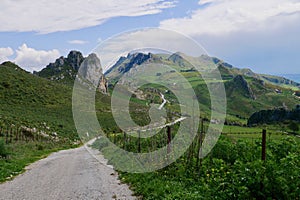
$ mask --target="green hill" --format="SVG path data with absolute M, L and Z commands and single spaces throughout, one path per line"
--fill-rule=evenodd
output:
M 79 145 L 79 138 L 76 132 L 72 116 L 71 104 L 72 90 L 69 86 L 45 79 L 26 72 L 16 65 L 10 62 L 6 62 L 0 65 L 0 134 L 0 182 L 7 180 L 15 176 L 24 170 L 24 167 L 31 163 L 44 157 L 50 153 L 58 150 L 73 147 Z
M 0 65 L 0 72 L 1 76 L 0 87 L 0 103 L 1 107 L 0 114 L 0 122 L 2 126 L 13 124 L 17 126 L 25 126 L 38 128 L 42 128 L 44 123 L 54 132 L 56 132 L 59 136 L 73 139 L 77 138 L 72 117 L 71 102 L 72 92 L 71 87 L 41 78 L 31 74 L 23 70 L 14 64 L 9 62 L 7 62 Z

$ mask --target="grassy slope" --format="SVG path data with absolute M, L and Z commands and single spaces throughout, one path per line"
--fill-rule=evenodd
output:
M 1 107 L 0 116 L 0 121 L 2 126 L 9 124 L 22 125 L 26 125 L 32 128 L 34 127 L 38 128 L 44 122 L 49 126 L 51 130 L 56 131 L 60 137 L 67 137 L 71 139 L 77 139 L 72 116 L 71 103 L 72 91 L 70 87 L 52 82 L 48 80 L 32 75 L 13 65 L 8 63 L 8 64 L 0 66 L 1 81 L 0 82 L 0 103 Z
M 0 124 L 2 135 L 0 139 L 2 141 L 2 149 L 4 148 L 9 155 L 9 159 L 0 159 L 0 182 L 4 181 L 14 176 L 23 171 L 24 167 L 30 163 L 42 158 L 54 151 L 67 148 L 73 147 L 73 141 L 78 139 L 72 118 L 71 101 L 71 88 L 67 86 L 58 84 L 42 78 L 37 77 L 24 71 L 17 66 L 11 63 L 6 63 L 0 66 L 0 72 L 1 76 L 0 83 Z M 3 137 L 6 133 L 8 128 L 13 124 L 17 127 L 23 125 L 31 128 L 35 127 L 39 130 L 45 130 L 44 122 L 51 129 L 48 132 L 57 132 L 60 138 L 60 142 L 49 141 L 43 142 L 31 141 L 29 142 L 13 140 L 11 143 L 3 145 L 5 138 Z

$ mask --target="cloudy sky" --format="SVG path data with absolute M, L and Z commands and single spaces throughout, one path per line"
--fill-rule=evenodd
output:
M 62 55 L 66 56 L 71 49 L 80 50 L 85 56 L 89 53 L 102 41 L 124 31 L 148 27 L 158 27 L 179 32 L 192 38 L 203 46 L 209 54 L 224 60 L 238 67 L 250 68 L 256 72 L 272 74 L 288 74 L 300 73 L 300 0 L 254 0 L 250 1 L 240 0 L 143 0 L 136 1 L 120 0 L 75 0 L 71 1 L 61 0 L 50 1 L 46 0 L 1 0 L 0 25 L 0 62 L 7 60 L 13 61 L 28 71 L 39 70 Z

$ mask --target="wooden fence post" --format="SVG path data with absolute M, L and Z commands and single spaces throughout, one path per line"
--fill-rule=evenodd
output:
M 171 138 L 172 140 L 171 135 L 171 127 L 169 126 L 167 126 L 167 137 L 168 141 L 167 139 L 168 144 L 166 145 L 168 145 L 167 148 L 167 153 L 169 154 L 171 151 Z
M 262 160 L 265 161 L 266 159 L 266 131 L 267 130 L 263 129 L 262 134 Z
M 13 133 L 13 129 L 14 128 L 10 127 L 10 135 L 9 142 L 12 143 Z
M 204 120 L 205 119 L 201 118 L 201 128 L 200 133 L 198 137 L 199 137 L 198 140 L 199 138 L 198 142 L 197 157 L 196 162 L 197 170 L 199 171 L 202 164 L 202 158 L 200 158 L 202 155 L 202 144 L 204 129 Z
M 124 130 L 123 137 L 124 141 L 123 145 L 123 149 L 126 150 L 126 132 Z
M 264 161 L 263 165 L 265 164 L 266 156 L 266 131 L 267 130 L 263 129 L 262 134 L 262 159 L 261 157 L 262 161 Z M 263 194 L 264 187 L 263 180 L 265 175 L 263 174 L 265 174 L 264 171 L 261 177 L 260 188 L 261 193 Z
M 138 130 L 138 153 L 142 152 L 141 151 L 141 143 L 140 138 L 141 140 L 140 135 L 140 130 Z
M 6 144 L 8 144 L 9 130 L 9 126 L 7 126 L 6 135 Z

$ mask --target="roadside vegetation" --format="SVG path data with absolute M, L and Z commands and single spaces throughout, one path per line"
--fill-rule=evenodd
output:
M 196 142 L 174 163 L 164 168 L 154 172 L 146 173 L 132 173 L 120 172 L 120 178 L 122 182 L 128 183 L 137 196 L 141 196 L 145 199 L 269 199 L 299 199 L 300 193 L 299 187 L 300 185 L 300 138 L 271 130 L 267 130 L 266 151 L 266 160 L 262 161 L 262 149 L 261 128 L 246 128 L 233 126 L 230 133 L 226 133 L 222 134 L 218 142 L 211 152 L 203 159 L 197 159 L 197 153 L 198 147 Z M 161 135 L 140 141 L 141 146 L 139 151 L 139 143 L 138 139 L 127 139 L 124 143 L 124 133 L 107 134 L 110 141 L 122 148 L 132 152 L 149 152 L 155 143 L 155 149 L 167 144 L 166 139 L 167 135 L 161 132 Z M 114 165 L 116 160 L 123 158 L 114 158 L 112 149 L 106 140 L 100 138 L 93 146 L 97 148 L 108 158 L 110 164 Z
M 0 65 L 0 72 L 1 76 L 0 85 L 0 176 L 0 182 L 7 180 L 24 171 L 24 167 L 33 162 L 47 156 L 52 152 L 63 149 L 75 147 L 81 145 L 76 131 L 72 117 L 71 102 L 71 97 L 72 91 L 70 87 L 52 82 L 35 76 L 26 72 L 12 63 L 8 62 Z

